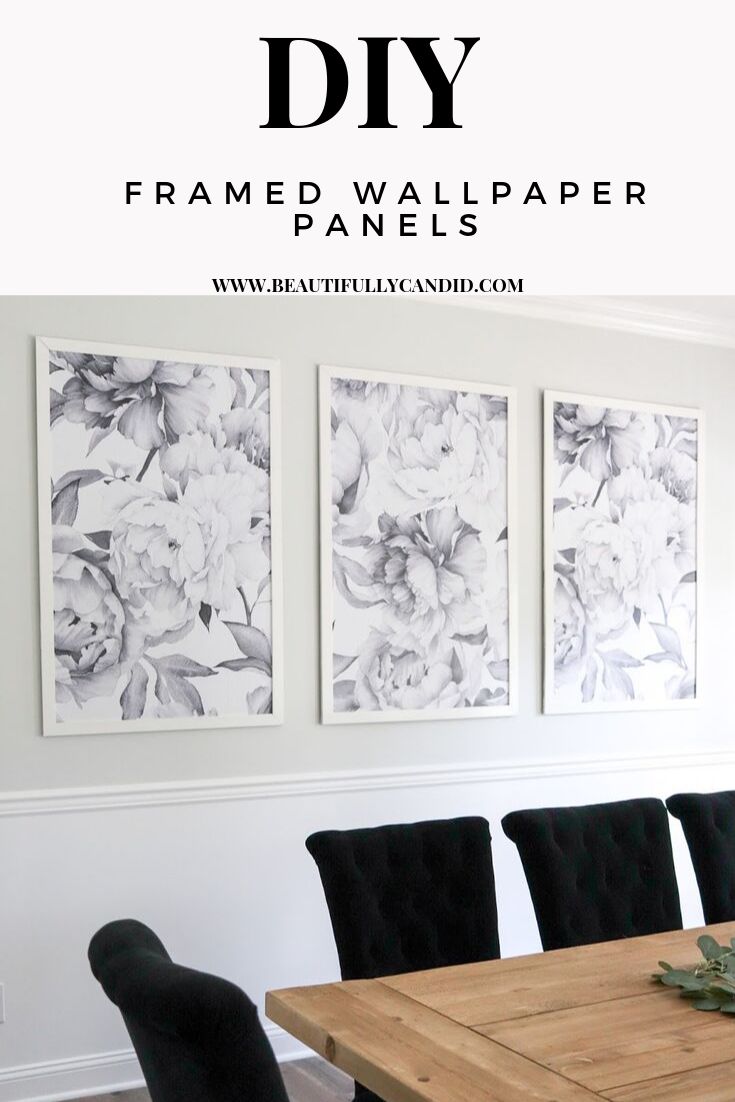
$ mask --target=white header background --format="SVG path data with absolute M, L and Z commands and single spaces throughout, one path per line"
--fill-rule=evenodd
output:
M 212 276 L 522 276 L 527 293 L 733 293 L 733 7 L 727 0 L 619 0 L 613 5 L 589 0 L 423 3 L 376 0 L 366 6 L 321 0 L 262 4 L 213 0 L 206 4 L 129 0 L 125 5 L 29 0 L 5 12 L 0 87 L 4 109 L 0 187 L 0 293 L 210 293 Z M 301 130 L 260 130 L 268 115 L 266 36 L 325 38 L 343 54 L 351 74 L 348 100 L 337 118 L 321 127 Z M 395 130 L 358 130 L 365 117 L 365 46 L 357 36 L 438 36 L 437 55 L 451 74 L 462 55 L 457 36 L 480 36 L 454 86 L 456 130 L 422 129 L 430 117 L 430 92 L 404 45 L 391 45 L 391 116 Z M 351 181 L 389 181 L 385 238 L 363 238 Z M 294 65 L 293 96 L 297 111 L 318 110 L 323 96 L 323 68 L 315 52 Z M 301 179 L 319 182 L 323 192 L 312 232 L 294 240 L 295 183 Z M 646 183 L 646 206 L 592 206 L 591 181 L 611 180 L 615 197 L 626 178 Z M 395 199 L 408 179 L 426 200 L 419 210 L 419 238 L 398 238 Z M 481 199 L 476 237 L 456 234 L 464 179 Z M 456 227 L 445 239 L 430 237 L 433 181 L 457 201 L 439 215 Z M 224 180 L 252 185 L 252 206 L 224 206 Z M 155 207 L 150 184 L 160 178 L 177 184 L 177 205 Z M 263 183 L 284 180 L 286 207 L 265 207 Z M 489 202 L 491 180 L 511 182 L 515 195 L 495 208 Z M 548 205 L 521 205 L 521 196 L 536 179 L 547 194 Z M 581 197 L 561 207 L 557 199 L 560 180 L 577 180 Z M 323 236 L 332 213 L 341 212 L 352 236 Z M 185 205 L 196 180 L 204 181 L 214 204 Z M 125 180 L 144 180 L 143 198 L 125 206 Z

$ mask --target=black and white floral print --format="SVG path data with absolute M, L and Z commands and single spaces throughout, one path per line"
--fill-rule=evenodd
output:
M 509 619 L 507 503 L 507 398 L 469 391 L 348 378 L 330 376 L 330 450 L 333 679 L 332 704 L 334 712 L 426 711 L 496 707 L 509 704 Z
M 570 706 L 663 703 L 696 697 L 697 494 L 698 420 L 694 417 L 565 401 L 553 401 L 550 413 L 553 442 L 553 504 L 552 538 L 553 566 L 553 705 Z
M 270 371 L 83 352 L 53 351 L 50 355 L 51 499 L 56 722 L 99 721 L 100 727 L 120 721 L 167 719 L 269 714 L 272 709 L 271 553 L 270 542 Z

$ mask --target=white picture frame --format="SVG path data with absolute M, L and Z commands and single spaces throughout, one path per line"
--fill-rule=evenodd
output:
M 491 719 L 516 714 L 518 705 L 518 631 L 516 557 L 517 538 L 516 463 L 516 393 L 514 388 L 483 381 L 467 381 L 410 374 L 333 366 L 322 364 L 319 369 L 319 408 L 321 635 L 321 715 L 324 724 L 469 719 Z M 507 549 L 506 577 L 507 581 L 507 689 L 504 702 L 477 706 L 439 706 L 411 708 L 359 708 L 347 712 L 334 707 L 333 623 L 335 614 L 335 600 L 333 576 L 332 483 L 332 386 L 335 379 L 358 385 L 365 383 L 372 387 L 423 388 L 467 396 L 482 395 L 504 402 L 507 425 L 505 475 L 505 510 Z
M 283 674 L 281 477 L 281 440 L 280 367 L 276 361 L 258 358 L 44 337 L 36 338 L 39 569 L 43 735 L 52 736 L 274 726 L 283 723 Z M 267 489 L 263 490 L 263 480 L 258 476 L 258 500 L 268 499 L 266 534 L 270 542 L 270 585 L 264 585 L 261 609 L 270 602 L 270 679 L 261 690 L 259 706 L 270 709 L 261 713 L 226 709 L 223 714 L 195 714 L 157 715 L 143 714 L 138 718 L 113 718 L 110 714 L 96 715 L 77 704 L 78 716 L 66 708 L 63 720 L 57 700 L 54 606 L 54 556 L 52 550 L 52 492 L 54 472 L 54 445 L 50 419 L 50 405 L 56 369 L 52 372 L 52 356 L 71 355 L 171 363 L 181 371 L 180 365 L 195 365 L 206 370 L 208 385 L 220 387 L 219 369 L 237 370 L 267 372 L 267 405 L 268 429 L 264 437 L 270 450 L 269 459 L 260 464 L 268 469 Z M 164 654 L 164 661 L 168 656 L 167 676 L 176 678 L 175 683 L 186 697 L 188 689 L 181 690 L 179 678 L 185 680 L 198 676 L 187 671 L 193 667 L 171 672 L 174 655 Z M 234 647 L 231 660 L 239 663 L 246 654 L 232 632 Z M 242 686 L 223 691 L 223 701 L 238 697 Z M 176 694 L 170 698 L 161 712 L 177 710 Z M 147 702 L 151 697 L 151 669 L 143 692 Z M 244 671 L 246 676 L 258 673 L 252 664 Z M 230 676 L 240 676 L 242 671 L 226 670 Z M 165 424 L 165 412 L 160 412 L 159 422 Z M 242 603 L 247 607 L 246 597 L 241 586 Z M 209 631 L 209 623 L 194 624 Z M 181 493 L 181 483 L 170 494 Z M 268 685 L 272 691 L 269 704 L 267 696 Z
M 544 671 L 543 702 L 545 714 L 565 714 L 692 709 L 700 705 L 702 697 L 702 604 L 705 445 L 704 416 L 702 409 L 546 389 L 543 398 L 544 411 L 543 468 L 543 537 Z M 561 694 L 557 691 L 565 676 L 556 672 L 565 644 L 557 655 L 555 603 L 557 552 L 557 534 L 555 500 L 558 494 L 560 462 L 555 452 L 554 423 L 558 404 L 604 409 L 608 413 L 628 413 L 642 420 L 658 417 L 664 427 L 669 418 L 696 422 L 696 452 L 693 480 L 689 479 L 687 493 L 693 493 L 695 533 L 693 542 L 694 562 L 694 639 L 688 640 L 691 660 L 686 663 L 682 675 L 693 679 L 693 696 L 663 698 L 653 695 L 653 687 L 646 689 L 651 695 L 638 699 L 595 699 L 597 693 L 589 700 L 570 701 L 568 693 Z M 653 660 L 659 669 L 667 665 L 661 643 L 657 641 L 660 650 L 652 654 L 633 655 L 634 660 L 645 665 L 647 660 Z M 635 606 L 633 623 L 640 632 L 641 610 Z M 593 506 L 597 503 L 602 486 L 595 491 Z M 613 634 L 612 643 L 616 648 L 619 635 Z M 630 682 L 631 676 L 628 670 L 623 676 Z M 647 477 L 642 481 L 651 482 L 659 479 Z M 599 674 L 607 667 L 603 659 Z M 582 597 L 580 603 L 584 609 L 585 601 Z

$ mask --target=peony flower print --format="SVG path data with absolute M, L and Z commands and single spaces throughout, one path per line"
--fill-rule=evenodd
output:
M 402 511 L 419 511 L 425 508 L 455 502 L 466 519 L 477 524 L 486 517 L 488 508 L 492 508 L 497 518 L 505 512 L 505 487 L 507 417 L 503 402 L 481 394 L 408 387 L 401 387 L 399 399 L 390 424 L 387 455 L 396 489 L 402 493 L 403 498 L 394 497 L 394 506 Z
M 124 608 L 104 567 L 105 555 L 92 541 L 71 527 L 59 524 L 53 530 L 54 647 L 56 663 L 56 697 L 63 702 L 71 701 L 80 706 L 92 699 L 109 693 L 119 675 L 123 655 L 125 622 Z
M 193 584 L 205 568 L 206 557 L 203 534 L 192 511 L 159 495 L 148 495 L 136 498 L 120 512 L 110 534 L 109 566 L 119 596 L 125 603 L 130 631 L 141 636 L 141 645 L 175 640 L 191 631 L 200 603 L 192 594 Z
M 599 483 L 637 462 L 651 442 L 655 427 L 653 417 L 627 411 L 610 409 L 597 406 L 566 403 L 558 403 L 555 409 L 554 445 L 557 459 L 565 465 L 578 465 Z
M 54 714 L 48 720 L 56 731 L 118 730 L 204 722 L 211 726 L 261 722 L 274 716 L 271 435 L 272 369 L 254 361 L 208 363 L 163 355 L 55 348 L 47 348 L 50 502 L 53 586 Z
M 657 447 L 651 454 L 651 471 L 655 480 L 673 497 L 684 504 L 695 501 L 697 486 L 697 468 L 696 459 L 686 452 L 679 451 L 671 447 Z
M 452 648 L 448 646 L 438 653 L 428 656 L 422 649 L 408 650 L 394 642 L 391 637 L 372 631 L 357 662 L 354 700 L 357 707 L 367 710 L 420 709 L 462 706 L 461 678 L 456 680 L 452 667 Z
M 365 565 L 374 580 L 371 590 L 385 606 L 387 622 L 391 624 L 393 638 L 404 646 L 420 645 L 437 637 L 474 636 L 486 627 L 486 617 L 482 605 L 482 593 L 487 563 L 487 555 L 478 532 L 462 521 L 456 508 L 445 507 L 431 510 L 420 516 L 380 517 L 378 522 L 383 538 L 365 551 Z
M 500 714 L 510 706 L 510 623 L 508 561 L 508 395 L 476 387 L 458 388 L 450 384 L 414 385 L 407 381 L 322 368 L 324 381 L 322 414 L 326 457 L 322 481 L 323 509 L 329 509 L 331 542 L 326 548 L 332 581 L 331 614 L 324 626 L 326 650 L 324 661 L 330 671 L 324 709 L 325 718 L 369 718 L 385 712 L 401 719 L 452 713 L 461 716 Z
M 557 570 L 554 579 L 553 605 L 554 613 L 554 664 L 557 677 L 560 681 L 576 677 L 582 669 L 589 652 L 589 641 L 591 633 L 587 623 L 587 617 L 580 593 L 576 584 L 564 570 Z
M 196 428 L 206 421 L 208 410 L 208 395 L 212 382 L 199 365 L 131 358 L 57 353 L 56 363 L 66 362 L 72 373 L 61 390 L 61 401 L 54 404 L 54 415 L 99 431 L 90 443 L 92 447 L 106 432 L 117 431 L 145 450 L 158 448 L 167 440 L 174 440 L 182 433 Z
M 588 519 L 581 533 L 575 556 L 573 575 L 588 622 L 597 635 L 602 638 L 613 636 L 627 625 L 634 605 L 640 564 L 636 546 L 631 534 L 624 525 L 600 517 Z
M 377 419 L 370 398 L 387 392 L 387 388 L 367 392 L 359 389 L 350 388 L 336 393 L 330 425 L 330 439 L 332 537 L 335 543 L 348 545 L 364 538 L 364 529 L 370 524 L 370 515 L 363 509 L 370 481 L 371 464 L 383 450 L 385 443 L 385 430 Z
M 693 412 L 663 412 L 651 407 L 620 408 L 551 394 L 547 396 L 547 462 L 550 466 L 552 499 L 547 502 L 551 537 L 547 546 L 548 631 L 554 630 L 547 646 L 547 709 L 552 710 L 583 710 L 585 706 L 606 707 L 664 706 L 696 696 L 698 484 L 699 417 Z

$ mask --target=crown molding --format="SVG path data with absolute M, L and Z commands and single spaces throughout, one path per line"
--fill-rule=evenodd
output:
M 685 308 L 686 297 L 682 296 L 682 310 L 672 310 L 669 305 L 659 307 L 634 297 L 596 296 L 540 296 L 520 294 L 490 295 L 459 294 L 428 297 L 412 296 L 417 301 L 443 302 L 503 315 L 604 329 L 731 349 L 735 349 L 735 318 L 730 321 Z
M 304 797 L 371 791 L 382 791 L 454 785 L 505 783 L 575 776 L 702 769 L 735 768 L 735 751 L 724 750 L 681 754 L 521 761 L 500 763 L 450 764 L 441 766 L 263 776 L 258 777 L 86 787 L 82 788 L 0 792 L 0 818 L 21 816 L 253 800 Z

